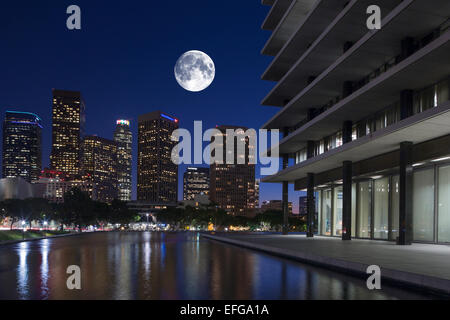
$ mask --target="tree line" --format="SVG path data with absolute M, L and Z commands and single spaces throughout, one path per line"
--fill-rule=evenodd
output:
M 93 225 L 104 225 L 108 223 L 124 225 L 140 219 L 137 213 L 129 209 L 124 201 L 115 200 L 110 204 L 92 200 L 89 195 L 78 188 L 74 188 L 64 194 L 64 203 L 50 203 L 48 200 L 40 198 L 20 199 L 8 199 L 0 202 L 0 218 L 5 219 L 7 216 L 10 220 L 10 228 L 12 229 L 13 225 L 21 221 L 25 221 L 31 227 L 32 220 L 41 223 L 54 221 L 60 224 L 61 228 L 65 225 L 68 226 L 73 226 L 80 229 Z
M 61 229 L 65 226 L 70 226 L 80 229 L 94 225 L 118 224 L 125 227 L 133 222 L 146 221 L 136 212 L 129 209 L 125 201 L 115 200 L 109 204 L 93 200 L 84 192 L 77 188 L 73 188 L 65 194 L 63 203 L 50 203 L 47 199 L 33 198 L 23 200 L 17 199 L 10 199 L 0 202 L 0 219 L 9 218 L 10 228 L 21 221 L 25 221 L 31 229 L 32 220 L 42 225 L 46 222 L 54 221 L 59 224 Z M 209 225 L 214 225 L 215 230 L 221 231 L 232 226 L 236 228 L 243 228 L 253 231 L 281 231 L 283 222 L 283 216 L 281 211 L 267 211 L 254 217 L 234 216 L 219 208 L 215 204 L 204 207 L 196 208 L 188 206 L 184 208 L 170 208 L 163 210 L 156 214 L 157 222 L 169 225 L 171 230 L 184 230 L 193 227 L 199 230 L 207 230 Z M 306 227 L 305 222 L 297 218 L 289 217 L 289 223 L 290 231 L 304 232 Z
M 164 223 L 170 225 L 172 230 L 185 230 L 189 227 L 195 227 L 201 230 L 206 230 L 211 223 L 217 231 L 222 231 L 231 226 L 239 228 L 245 228 L 251 231 L 281 231 L 283 223 L 283 216 L 281 211 L 273 210 L 264 212 L 253 217 L 239 216 L 228 215 L 226 211 L 216 208 L 213 204 L 207 207 L 201 208 L 188 207 L 184 208 L 169 208 L 160 212 L 156 215 L 158 222 Z M 306 224 L 298 218 L 290 217 L 289 222 L 290 231 L 302 232 L 306 231 Z

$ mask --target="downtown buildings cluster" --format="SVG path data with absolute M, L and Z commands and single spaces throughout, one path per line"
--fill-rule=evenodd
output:
M 86 104 L 80 92 L 52 89 L 52 139 L 50 161 L 50 168 L 42 168 L 42 136 L 43 124 L 41 118 L 34 113 L 18 111 L 6 111 L 3 126 L 2 180 L 0 180 L 0 199 L 15 198 L 40 197 L 56 203 L 64 202 L 64 194 L 72 188 L 76 187 L 89 194 L 92 199 L 110 204 L 114 199 L 129 202 L 131 206 L 139 211 L 145 211 L 179 205 L 178 198 L 178 166 L 171 160 L 171 152 L 177 142 L 173 138 L 173 133 L 179 126 L 179 119 L 158 110 L 138 116 L 137 147 L 138 151 L 137 162 L 136 201 L 132 201 L 132 149 L 134 140 L 129 120 L 120 119 L 116 121 L 112 140 L 94 135 L 85 134 L 86 115 Z M 183 176 L 183 200 L 186 204 L 196 206 L 207 203 L 212 203 L 234 215 L 254 215 L 259 202 L 259 180 L 255 179 L 255 165 L 248 162 L 244 164 L 222 165 L 215 164 L 210 167 L 188 167 Z M 226 129 L 238 127 L 226 126 L 217 127 L 226 136 Z M 250 154 L 248 142 L 246 154 Z

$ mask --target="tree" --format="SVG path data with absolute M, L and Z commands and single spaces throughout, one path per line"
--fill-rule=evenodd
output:
M 94 211 L 94 205 L 88 194 L 82 191 L 78 188 L 73 188 L 64 194 L 64 203 L 61 207 L 61 220 L 62 224 L 70 225 L 72 224 L 76 226 L 81 231 L 82 227 L 89 225 L 96 221 L 93 213 Z
M 23 206 L 23 200 L 17 199 L 8 199 L 2 202 L 2 208 L 5 216 L 9 217 L 10 221 L 10 229 L 12 230 L 13 225 L 17 222 L 22 218 Z
M 134 211 L 129 209 L 129 208 L 126 203 L 126 202 L 118 200 L 113 200 L 113 202 L 109 205 L 107 217 L 106 217 L 108 222 L 115 224 L 127 224 L 133 221 L 136 221 L 137 217 L 137 213 Z
M 23 219 L 27 220 L 31 229 L 31 221 L 37 221 L 41 222 L 46 219 L 46 215 L 50 212 L 52 208 L 48 201 L 48 200 L 40 198 L 30 198 L 22 201 L 23 213 L 24 211 Z

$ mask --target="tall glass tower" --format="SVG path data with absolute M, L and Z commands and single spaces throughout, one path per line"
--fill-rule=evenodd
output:
M 171 203 L 177 203 L 178 199 L 178 166 L 172 162 L 171 155 L 172 148 L 178 143 L 171 139 L 174 130 L 178 128 L 179 121 L 175 118 L 159 111 L 155 111 L 150 113 L 138 116 L 138 170 L 137 193 L 137 200 L 160 204 Z
M 85 106 L 80 92 L 74 91 L 66 91 L 53 89 L 52 128 L 52 138 L 51 169 L 61 171 L 70 175 L 81 175 L 81 158 L 82 154 L 81 150 L 82 138 L 84 133 L 85 115 Z
M 9 177 L 21 177 L 29 182 L 38 180 L 41 170 L 42 151 L 41 146 L 41 139 L 42 129 L 41 120 L 36 114 L 26 112 L 6 111 L 3 127 L 3 145 L 2 168 L 2 175 L 4 178 Z
M 117 158 L 118 166 L 117 164 L 118 186 L 118 199 L 124 201 L 131 201 L 132 183 L 132 133 L 130 129 L 130 122 L 127 120 L 116 120 L 116 128 L 114 134 L 114 140 L 117 144 L 118 147 L 117 152 Z

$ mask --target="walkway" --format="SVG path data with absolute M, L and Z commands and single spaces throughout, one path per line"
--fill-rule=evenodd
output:
M 342 241 L 338 238 L 322 237 L 307 238 L 303 235 L 292 235 L 284 236 L 276 234 L 204 234 L 204 237 L 270 253 L 304 262 L 316 264 L 336 270 L 351 272 L 367 277 L 366 270 L 369 265 L 380 265 L 382 278 L 426 289 L 450 294 L 450 246 L 429 244 L 414 244 L 410 246 L 399 246 L 394 243 L 385 241 L 361 240 Z

